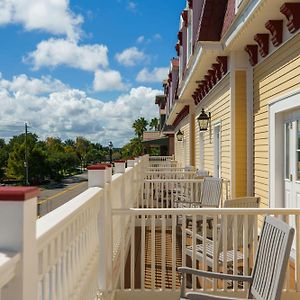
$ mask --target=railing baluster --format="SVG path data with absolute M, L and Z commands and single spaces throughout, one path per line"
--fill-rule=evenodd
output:
M 227 269 L 227 247 L 228 249 L 227 241 L 228 235 L 227 237 L 228 227 L 228 217 L 229 216 L 225 215 L 220 216 L 223 218 L 223 224 L 220 225 L 223 227 L 219 229 L 224 231 L 222 231 L 223 235 L 223 273 L 227 274 L 228 270 Z M 223 287 L 226 292 L 227 290 L 227 282 L 225 279 L 223 282 Z
M 131 242 L 130 251 L 131 255 L 130 262 L 130 273 L 131 289 L 133 290 L 135 287 L 135 216 L 132 216 L 131 219 Z
M 172 215 L 172 290 L 175 291 L 176 287 L 176 251 L 176 241 L 177 243 L 176 236 L 176 216 L 174 215 Z
M 294 240 L 295 238 L 295 243 L 294 241 L 296 254 L 295 257 L 295 288 L 298 293 L 300 290 L 300 215 L 295 215 L 295 228 L 296 230 Z
M 162 279 L 162 287 L 161 285 L 162 290 L 165 290 L 165 286 L 166 268 L 166 216 L 167 218 L 166 214 L 161 216 L 162 220 L 162 224 L 161 241 L 162 246 L 161 251 L 162 271 L 162 275 L 161 273 Z
M 206 271 L 207 271 L 207 260 L 206 262 L 207 254 L 207 227 L 206 225 L 208 220 L 207 219 L 207 215 L 203 215 L 203 221 L 202 219 L 203 224 L 202 224 L 203 242 L 203 251 L 202 262 L 203 270 Z M 207 283 L 205 278 L 202 278 L 202 287 L 205 292 L 207 289 Z
M 213 218 L 213 228 L 212 226 L 213 234 L 213 258 L 214 256 L 213 263 L 213 272 L 217 272 L 219 271 L 218 268 L 219 261 L 218 256 L 218 243 L 219 245 L 218 234 L 217 230 L 218 220 L 217 215 L 214 215 Z M 213 290 L 216 291 L 217 287 L 217 279 L 214 279 L 213 282 Z M 203 226 L 207 226 L 206 222 Z
M 236 275 L 237 275 L 238 260 L 237 256 L 238 246 L 238 229 L 239 231 L 237 219 L 239 217 L 235 214 L 234 213 L 233 220 L 233 274 Z M 233 284 L 233 289 L 236 293 L 237 289 L 238 285 L 237 286 L 237 281 L 234 281 Z
M 153 291 L 155 288 L 155 215 L 152 215 L 151 218 L 151 290 Z
M 251 216 L 247 215 L 243 215 L 245 216 L 240 216 L 240 218 L 243 218 L 243 274 L 244 276 L 248 276 L 249 274 L 249 233 L 249 226 L 248 221 Z M 243 288 L 249 287 L 249 284 L 247 283 L 243 283 Z
M 193 214 L 192 219 L 192 233 L 193 231 L 192 240 L 192 250 L 193 248 L 192 255 L 192 268 L 196 268 L 196 234 L 197 230 L 196 225 L 196 216 L 197 215 Z M 193 276 L 192 283 L 192 289 L 195 290 L 196 288 L 196 281 L 195 276 Z
M 143 213 L 141 216 L 141 290 L 144 291 L 145 289 L 145 252 L 145 233 L 146 235 L 145 228 L 145 216 Z

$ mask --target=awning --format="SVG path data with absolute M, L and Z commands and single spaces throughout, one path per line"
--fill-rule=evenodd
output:
M 159 146 L 168 145 L 168 137 L 161 137 L 161 138 L 150 140 L 148 140 L 142 141 L 142 144 L 146 146 Z

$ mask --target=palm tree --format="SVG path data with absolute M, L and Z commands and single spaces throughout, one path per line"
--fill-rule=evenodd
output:
M 156 118 L 152 118 L 149 124 L 151 131 L 153 128 L 156 132 L 157 130 L 158 132 L 159 122 L 158 118 L 154 117 Z
M 140 140 L 143 135 L 143 132 L 147 129 L 148 121 L 143 117 L 138 118 L 140 119 L 135 120 L 132 126 L 134 130 L 136 135 L 137 135 Z

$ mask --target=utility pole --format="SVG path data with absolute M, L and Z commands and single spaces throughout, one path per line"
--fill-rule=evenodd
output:
M 28 170 L 28 147 L 27 142 L 28 126 L 26 122 L 25 123 L 25 163 L 24 161 L 25 169 L 25 185 L 27 186 L 29 185 Z

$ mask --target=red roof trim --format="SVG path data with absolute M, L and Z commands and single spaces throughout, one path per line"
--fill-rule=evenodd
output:
M 114 163 L 125 163 L 127 161 L 123 160 L 118 160 L 114 161 Z
M 40 192 L 39 188 L 35 187 L 0 187 L 0 201 L 25 201 L 29 199 L 36 197 L 40 194 Z
M 105 170 L 108 166 L 105 164 L 96 164 L 94 165 L 88 166 L 87 169 L 90 170 Z

